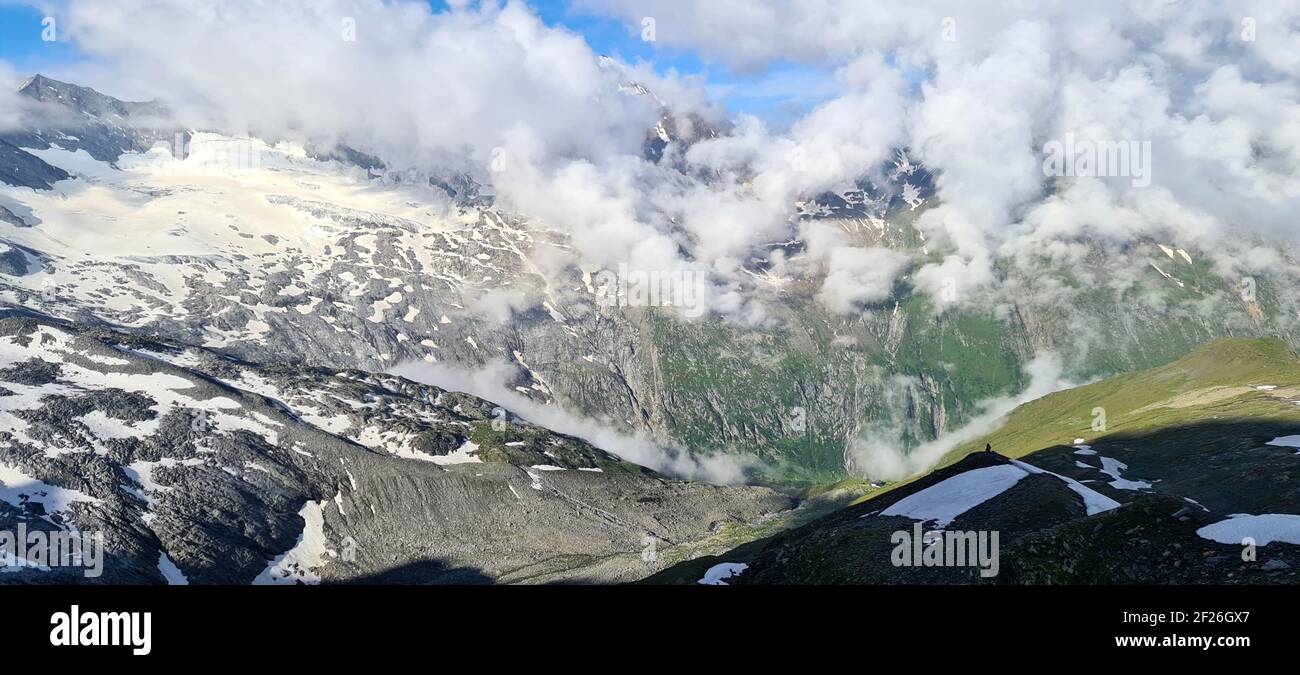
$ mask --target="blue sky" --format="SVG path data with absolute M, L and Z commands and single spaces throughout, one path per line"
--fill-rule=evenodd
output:
M 674 70 L 681 74 L 702 76 L 713 98 L 724 103 L 732 114 L 747 113 L 761 117 L 774 127 L 782 128 L 834 93 L 833 73 L 828 69 L 791 63 L 776 63 L 764 73 L 737 75 L 719 64 L 705 62 L 695 53 L 641 40 L 638 26 L 635 32 L 619 21 L 572 10 L 568 0 L 528 0 L 547 25 L 561 26 L 584 37 L 595 52 L 615 56 L 628 62 L 648 62 L 662 75 Z M 43 12 L 8 0 L 0 0 L 0 59 L 9 62 L 21 76 L 43 71 L 62 70 L 86 58 L 71 44 L 64 42 L 45 42 L 41 40 Z M 431 0 L 436 11 L 446 9 L 443 0 Z
M 9 62 L 22 76 L 53 67 L 65 66 L 82 58 L 73 46 L 65 42 L 46 42 L 42 40 L 44 14 L 32 8 L 0 0 L 0 59 Z
M 832 97 L 834 86 L 832 70 L 791 63 L 777 63 L 761 74 L 736 75 L 720 64 L 704 62 L 697 54 L 644 41 L 640 37 L 640 26 L 629 27 L 620 21 L 569 10 L 569 3 L 561 0 L 529 1 L 548 25 L 561 26 L 584 37 L 595 52 L 615 56 L 630 62 L 649 62 L 661 76 L 672 70 L 689 75 L 703 75 L 714 98 L 723 102 L 734 113 L 754 114 L 779 127 L 791 122 L 816 104 Z

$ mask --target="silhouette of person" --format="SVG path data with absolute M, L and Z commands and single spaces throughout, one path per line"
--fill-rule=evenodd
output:
M 991 445 L 992 444 L 986 443 L 986 447 L 985 452 L 991 453 L 992 452 Z

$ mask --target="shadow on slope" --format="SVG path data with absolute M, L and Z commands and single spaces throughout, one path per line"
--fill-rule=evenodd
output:
M 687 561 L 646 579 L 643 583 L 695 583 L 710 566 L 722 562 L 743 562 L 750 566 L 733 584 L 901 584 L 966 583 L 1034 584 L 1295 583 L 1300 565 L 1300 546 L 1277 542 L 1256 548 L 1256 560 L 1242 560 L 1243 546 L 1217 543 L 1197 536 L 1197 529 L 1240 513 L 1300 514 L 1300 457 L 1294 448 L 1268 445 L 1275 438 L 1300 433 L 1300 424 L 1252 420 L 1211 420 L 1149 432 L 1112 434 L 1095 440 L 1088 449 L 1057 445 L 1027 455 L 1022 460 L 1034 467 L 1078 481 L 1081 486 L 1121 503 L 1119 507 L 1090 516 L 1083 497 L 1058 477 L 1048 474 L 1029 474 L 1002 492 L 957 515 L 944 530 L 999 532 L 1000 570 L 995 578 L 982 578 L 975 567 L 896 567 L 891 561 L 895 532 L 912 532 L 917 521 L 900 515 L 882 515 L 891 505 L 957 475 L 1011 462 L 997 453 L 975 453 L 929 475 L 785 533 L 739 547 L 724 555 Z
M 494 583 L 493 579 L 478 568 L 470 567 L 452 567 L 442 560 L 431 559 L 394 566 L 390 568 L 341 581 L 329 581 L 335 585 L 489 585 Z

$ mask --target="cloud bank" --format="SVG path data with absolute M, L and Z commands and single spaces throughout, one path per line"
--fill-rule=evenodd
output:
M 1168 237 L 1212 251 L 1226 271 L 1252 266 L 1237 237 L 1295 238 L 1291 215 L 1300 203 L 1299 104 L 1296 78 L 1300 73 L 1300 7 L 1288 2 L 1077 2 L 995 3 L 884 1 L 866 10 L 835 0 L 722 1 L 701 4 L 684 0 L 591 0 L 582 4 L 590 11 L 622 18 L 634 27 L 647 18 L 655 20 L 659 43 L 694 50 L 739 70 L 758 70 L 786 60 L 821 65 L 847 73 L 888 60 L 900 70 L 923 73 L 917 95 L 902 102 L 902 138 L 885 128 L 847 127 L 856 94 L 852 89 L 809 114 L 805 122 L 818 118 L 830 145 L 883 141 L 906 145 L 937 177 L 938 205 L 919 221 L 936 248 L 952 255 L 919 271 L 916 283 L 934 295 L 945 281 L 972 290 L 994 282 L 994 259 L 1037 251 L 1057 241 L 1090 236 L 1130 242 L 1142 237 Z M 1140 189 L 1109 176 L 1081 177 L 1063 184 L 1044 174 L 1042 148 L 1070 133 L 1093 141 L 1149 141 L 1153 185 Z M 877 93 L 868 102 L 876 110 L 901 104 Z M 834 156 L 818 152 L 812 163 L 834 168 Z
M 341 141 L 380 155 L 396 166 L 459 167 L 492 184 L 500 205 L 571 234 L 577 264 L 611 269 L 622 263 L 653 270 L 709 269 L 711 308 L 738 317 L 760 315 L 744 296 L 741 263 L 759 247 L 799 234 L 794 202 L 852 182 L 905 146 L 935 174 L 936 201 L 916 222 L 941 260 L 922 263 L 912 281 L 941 305 L 968 302 L 997 281 L 997 261 L 1041 254 L 1063 241 L 1100 237 L 1123 243 L 1156 236 L 1209 250 L 1224 274 L 1250 273 L 1258 239 L 1295 238 L 1291 217 L 1300 205 L 1300 8 L 1289 2 L 1079 3 L 1057 0 L 1038 3 L 882 2 L 863 12 L 837 0 L 691 2 L 686 0 L 579 0 L 574 10 L 616 17 L 635 35 L 652 19 L 658 46 L 687 49 L 742 73 L 790 61 L 834 69 L 837 94 L 779 133 L 753 117 L 738 116 L 730 133 L 669 149 L 658 163 L 643 158 L 643 143 L 665 107 L 719 122 L 703 83 L 600 57 L 578 35 L 546 25 L 523 2 L 457 2 L 437 14 L 424 2 L 345 0 L 205 3 L 200 0 L 132 0 L 112 4 L 74 0 L 54 6 L 70 39 L 123 81 L 146 82 L 194 124 L 323 143 Z M 1046 176 L 1042 148 L 1069 135 L 1084 141 L 1149 142 L 1151 185 L 1137 189 L 1123 176 Z M 799 262 L 826 279 L 818 297 L 834 312 L 879 295 L 856 287 L 878 285 L 856 273 L 869 254 L 849 250 Z
M 19 97 L 16 92 L 20 84 L 20 81 L 11 65 L 4 60 L 0 60 L 0 132 L 15 128 L 20 124 L 21 112 Z

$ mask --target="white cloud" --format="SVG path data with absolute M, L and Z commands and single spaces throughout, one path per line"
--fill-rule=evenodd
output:
M 1025 376 L 1029 381 L 1024 390 L 1016 394 L 995 397 L 976 404 L 977 413 L 960 428 L 942 433 L 937 439 L 909 448 L 902 446 L 900 429 L 871 425 L 858 437 L 850 441 L 847 453 L 850 470 L 872 479 L 897 480 L 928 471 L 958 446 L 990 433 L 1001 426 L 1006 415 L 1020 405 L 1076 384 L 1064 379 L 1061 361 L 1053 354 L 1040 354 L 1025 366 Z
M 860 309 L 862 304 L 880 302 L 891 296 L 895 279 L 904 268 L 908 259 L 906 255 L 890 249 L 878 247 L 866 249 L 850 247 L 836 248 L 829 256 L 827 274 L 818 296 L 819 301 L 832 311 L 839 314 L 847 314 Z
M 835 314 L 849 314 L 861 310 L 863 304 L 880 302 L 890 297 L 896 280 L 909 264 L 909 257 L 905 253 L 882 247 L 865 248 L 849 245 L 843 232 L 831 225 L 815 222 L 803 226 L 802 234 L 808 245 L 808 257 L 825 265 L 825 276 L 817 296 L 819 302 Z
M 349 0 L 208 3 L 197 0 L 98 2 L 71 0 L 61 26 L 84 50 L 99 58 L 95 73 L 116 72 L 122 84 L 147 82 L 193 122 L 327 142 L 338 138 L 402 166 L 464 167 L 493 184 L 500 204 L 544 225 L 571 233 L 574 262 L 610 270 L 622 262 L 643 270 L 712 269 L 711 307 L 737 320 L 756 321 L 765 311 L 748 298 L 738 266 L 759 246 L 797 234 L 793 203 L 823 190 L 842 188 L 905 146 L 934 173 L 936 194 L 917 223 L 938 261 L 921 266 L 914 280 L 941 308 L 971 301 L 998 284 L 1000 260 L 1057 254 L 1084 236 L 1120 242 L 1155 236 L 1208 250 L 1221 270 L 1242 268 L 1244 235 L 1294 239 L 1293 216 L 1300 204 L 1300 56 L 1300 7 L 1286 0 L 1168 3 L 1097 2 L 983 3 L 888 0 L 855 12 L 837 0 L 717 1 L 611 0 L 576 3 L 580 9 L 621 17 L 635 36 L 648 16 L 655 21 L 657 46 L 688 49 L 741 71 L 792 63 L 835 72 L 835 93 L 781 133 L 752 118 L 739 118 L 731 134 L 675 149 L 661 165 L 640 158 L 645 134 L 659 119 L 661 102 L 717 117 L 699 79 L 656 76 L 649 64 L 628 65 L 599 59 L 581 37 L 546 25 L 522 2 L 455 3 L 450 11 L 435 14 L 426 3 Z M 1115 175 L 1060 179 L 1043 174 L 1043 144 L 1071 134 L 1085 140 L 1135 140 L 1149 143 L 1149 188 Z M 878 289 L 844 293 L 864 253 L 851 251 L 786 262 L 787 268 L 816 264 L 836 274 L 821 299 L 839 309 L 875 298 Z M 631 78 L 649 86 L 649 96 L 620 91 Z M 354 21 L 356 42 L 344 40 L 343 20 Z M 907 79 L 926 72 L 920 87 Z
M 501 360 L 494 360 L 480 368 L 471 370 L 447 364 L 415 362 L 404 363 L 392 369 L 392 373 L 419 382 L 475 395 L 501 405 L 530 422 L 557 432 L 581 438 L 625 460 L 673 477 L 707 481 L 719 484 L 740 484 L 759 467 L 750 458 L 722 453 L 711 455 L 696 455 L 679 448 L 662 446 L 640 434 L 625 433 L 597 420 L 573 414 L 556 405 L 541 404 L 517 393 L 506 384 L 518 376 L 518 367 Z
M 20 103 L 17 91 L 20 83 L 10 63 L 0 59 L 0 132 L 17 127 L 21 116 Z
M 1083 4 L 1063 0 L 1034 3 L 880 2 L 867 11 L 851 11 L 835 0 L 748 1 L 610 0 L 582 3 L 590 11 L 616 16 L 638 26 L 642 16 L 655 18 L 659 43 L 693 50 L 734 68 L 755 70 L 790 62 L 847 68 L 868 53 L 890 54 L 894 63 L 926 69 L 929 75 L 919 95 L 905 105 L 903 142 L 936 174 L 938 205 L 919 221 L 936 248 L 961 257 L 923 269 L 920 280 L 934 289 L 945 278 L 972 285 L 993 283 L 993 259 L 1048 242 L 1034 227 L 1047 224 L 1064 236 L 1086 233 L 1122 239 L 1176 235 L 1226 258 L 1242 234 L 1294 239 L 1293 214 L 1300 205 L 1299 104 L 1296 81 L 1300 63 L 1300 6 L 1287 1 L 1140 3 L 1106 0 Z M 1057 184 L 1041 170 L 1043 144 L 1071 132 L 1085 139 L 1150 141 L 1151 187 L 1134 189 L 1127 178 L 1102 177 L 1089 186 Z M 829 147 L 890 138 L 885 129 L 835 128 L 852 117 L 826 114 L 859 96 L 849 87 L 803 122 L 824 132 Z M 787 137 L 760 139 L 774 148 L 796 147 L 798 122 Z M 819 153 L 815 165 L 835 174 L 835 158 Z M 761 153 L 749 150 L 733 157 L 761 161 Z
M 656 108 L 641 97 L 615 95 L 620 73 L 602 67 L 580 36 L 547 27 L 520 2 L 433 13 L 427 3 L 368 0 L 289 0 L 273 3 L 233 2 L 217 5 L 199 0 L 131 0 L 110 4 L 73 0 L 61 25 L 83 51 L 116 64 L 122 78 L 151 80 L 160 95 L 182 114 L 233 131 L 255 131 L 272 135 L 299 135 L 318 140 L 340 139 L 378 152 L 398 164 L 427 162 L 467 152 L 482 166 L 488 166 L 494 149 L 507 145 L 507 134 L 526 131 L 551 154 L 596 157 L 637 151 L 644 129 L 656 119 Z

